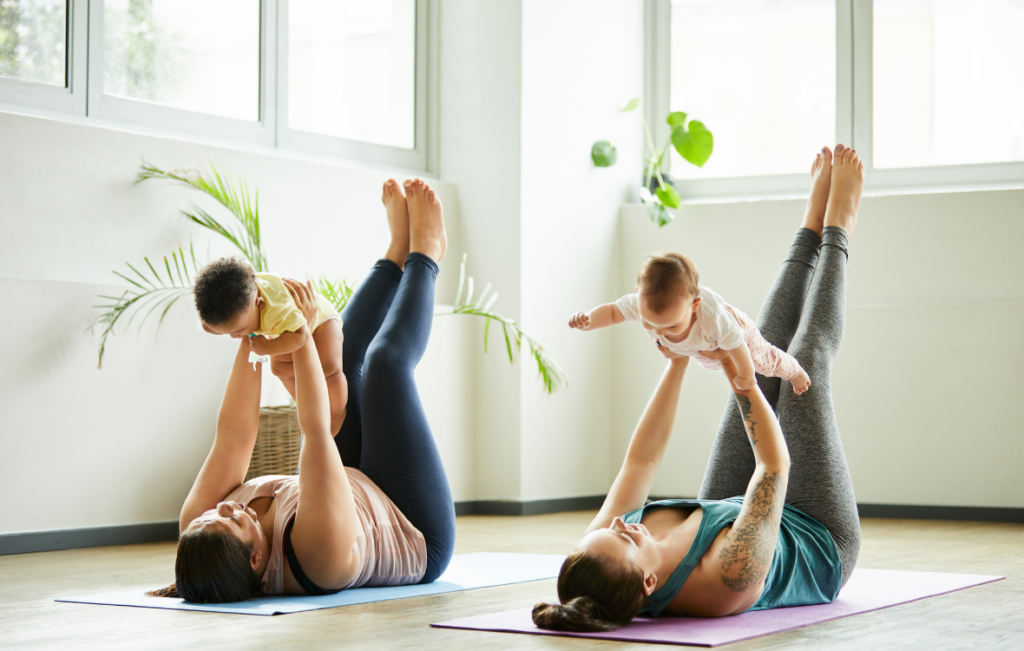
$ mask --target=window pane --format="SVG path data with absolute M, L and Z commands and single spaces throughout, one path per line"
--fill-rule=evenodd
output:
M 415 93 L 415 0 L 291 0 L 289 14 L 288 123 L 292 129 L 410 149 L 414 147 Z
M 186 110 L 251 121 L 259 120 L 260 24 L 260 3 L 256 0 L 105 0 L 104 33 L 104 94 L 148 101 Z
M 47 84 L 66 88 L 66 48 L 67 10 L 66 2 L 55 0 L 0 0 L 0 76 Z
M 671 24 L 671 109 L 687 112 L 692 118 L 703 122 L 715 135 L 715 153 L 702 169 L 685 162 L 672 150 L 672 172 L 676 178 L 704 178 L 808 172 L 814 154 L 835 139 L 836 50 L 835 0 L 673 0 Z
M 1015 161 L 1024 159 L 1024 0 L 977 0 L 970 2 L 919 0 L 874 0 L 873 127 L 873 167 L 890 168 Z

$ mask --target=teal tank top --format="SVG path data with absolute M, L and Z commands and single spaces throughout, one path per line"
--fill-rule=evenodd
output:
M 749 610 L 763 610 L 782 607 L 823 604 L 833 602 L 841 589 L 842 565 L 834 540 L 823 525 L 793 506 L 785 504 L 782 516 L 777 545 L 762 596 Z M 721 530 L 737 520 L 743 501 L 742 496 L 723 500 L 688 500 L 678 499 L 653 502 L 622 516 L 623 521 L 630 524 L 639 524 L 645 514 L 661 508 L 687 508 L 698 507 L 702 509 L 702 520 L 692 545 L 680 563 L 662 587 L 652 594 L 647 605 L 639 614 L 651 617 L 659 615 L 675 597 Z

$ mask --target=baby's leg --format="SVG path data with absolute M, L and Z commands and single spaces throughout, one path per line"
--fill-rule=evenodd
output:
M 291 352 L 283 355 L 272 356 L 270 360 L 270 366 L 272 374 L 280 380 L 293 400 L 295 400 L 295 375 Z
M 756 371 L 766 377 L 778 377 L 791 383 L 797 395 L 803 394 L 810 387 L 810 380 L 808 375 L 793 356 L 768 342 L 754 326 L 747 331 L 746 340 Z
M 332 435 L 337 435 L 345 418 L 348 395 L 347 379 L 342 370 L 343 354 L 343 333 L 341 323 L 336 319 L 329 319 L 320 325 L 313 334 L 313 337 L 323 369 L 330 401 L 331 423 L 331 429 Z

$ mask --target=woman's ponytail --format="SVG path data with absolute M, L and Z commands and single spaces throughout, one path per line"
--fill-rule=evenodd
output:
M 639 567 L 630 564 L 620 568 L 608 568 L 612 563 L 609 559 L 576 552 L 567 557 L 560 571 L 558 582 L 558 593 L 561 604 L 538 603 L 532 611 L 533 622 L 541 628 L 579 632 L 611 631 L 627 624 L 634 618 L 648 601 L 643 589 L 643 573 Z
M 174 583 L 167 587 L 146 592 L 146 596 L 159 597 L 179 598 L 180 596 L 177 591 L 176 584 Z
M 616 630 L 621 625 L 613 621 L 605 608 L 592 598 L 584 596 L 575 598 L 564 604 L 537 603 L 532 612 L 533 621 L 538 627 L 553 630 L 580 632 L 599 632 Z

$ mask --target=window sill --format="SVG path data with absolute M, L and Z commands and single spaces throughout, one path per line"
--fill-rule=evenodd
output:
M 417 176 L 426 180 L 438 180 L 436 176 L 423 170 L 409 169 L 392 166 L 376 165 L 353 159 L 252 143 L 229 138 L 220 138 L 145 125 L 122 122 L 46 109 L 0 103 L 0 115 L 9 114 L 17 116 L 98 129 L 161 138 L 174 141 L 264 155 L 289 160 L 335 165 L 354 170 L 381 172 L 398 176 Z

